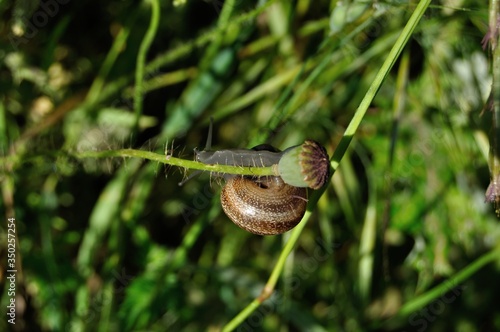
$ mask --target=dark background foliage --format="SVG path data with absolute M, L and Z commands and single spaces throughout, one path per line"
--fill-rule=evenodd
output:
M 2 201 L 1 243 L 7 243 L 8 218 L 15 217 L 17 251 L 16 326 L 7 323 L 8 288 L 7 246 L 0 247 L 1 312 L 0 329 L 40 331 L 218 330 L 260 294 L 289 235 L 262 237 L 240 230 L 221 211 L 218 194 L 223 181 L 206 174 L 177 186 L 189 171 L 146 160 L 126 158 L 85 158 L 84 152 L 131 148 L 192 159 L 192 149 L 204 147 L 210 117 L 214 117 L 214 149 L 247 148 L 265 142 L 283 149 L 311 138 L 323 144 L 331 155 L 385 58 L 415 8 L 416 1 L 271 1 L 162 1 L 158 29 L 147 52 L 140 114 L 135 113 L 134 94 L 138 55 L 151 19 L 150 1 L 27 1 L 0 2 L 0 134 Z M 492 207 L 483 201 L 488 181 L 488 137 L 492 113 L 485 107 L 491 86 L 490 54 L 480 46 L 488 25 L 488 4 L 480 1 L 433 1 L 367 112 L 355 137 L 286 264 L 274 294 L 241 325 L 240 330 L 357 331 L 361 330 L 470 331 L 500 330 L 500 313 L 494 309 L 500 293 L 498 264 L 490 264 L 500 239 L 500 226 Z M 419 299 L 427 294 L 431 300 L 419 305 Z M 433 292 L 434 287 L 444 286 L 443 292 Z

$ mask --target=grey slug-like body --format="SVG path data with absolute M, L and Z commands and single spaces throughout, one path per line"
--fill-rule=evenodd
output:
M 283 153 L 281 152 L 277 152 L 261 150 L 235 149 L 229 149 L 231 150 L 208 151 L 196 151 L 196 160 L 205 164 L 225 165 L 229 165 L 247 167 L 266 167 L 274 165 L 278 163 Z

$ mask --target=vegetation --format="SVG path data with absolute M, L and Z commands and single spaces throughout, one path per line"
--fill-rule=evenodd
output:
M 467 0 L 445 1 L 282 1 L 208 0 L 80 2 L 20 0 L 0 3 L 3 19 L 0 42 L 0 178 L 2 189 L 0 243 L 10 244 L 9 229 L 16 229 L 14 265 L 10 266 L 9 246 L 0 246 L 1 330 L 60 331 L 255 331 L 446 331 L 500 331 L 500 312 L 493 310 L 500 295 L 500 224 L 494 206 L 484 202 L 489 180 L 489 140 L 497 94 L 490 94 L 495 76 L 500 78 L 500 57 L 495 57 L 497 34 L 487 28 L 497 24 L 497 4 Z M 309 191 L 307 214 L 293 231 L 277 236 L 257 236 L 236 227 L 220 208 L 221 172 L 267 172 L 271 170 L 199 165 L 193 161 L 193 148 L 204 149 L 210 118 L 214 119 L 213 149 L 249 148 L 266 142 L 282 150 L 311 138 L 325 146 L 331 158 L 332 176 L 326 187 Z M 15 325 L 10 323 L 7 306 L 15 298 Z M 209 171 L 178 186 L 200 166 Z M 10 293 L 12 272 L 15 276 L 15 296 Z

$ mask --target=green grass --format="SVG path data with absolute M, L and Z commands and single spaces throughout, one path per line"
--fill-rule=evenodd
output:
M 0 246 L 2 330 L 129 331 L 265 330 L 350 331 L 446 330 L 477 331 L 500 330 L 500 314 L 494 310 L 499 294 L 500 224 L 491 205 L 483 201 L 490 178 L 488 167 L 488 139 L 493 121 L 488 98 L 492 85 L 494 50 L 480 46 L 492 17 L 489 4 L 472 1 L 438 2 L 286 1 L 192 1 L 180 5 L 154 0 L 137 3 L 130 1 L 57 3 L 56 7 L 36 7 L 36 2 L 0 4 L 4 19 L 0 52 L 0 132 L 2 207 L 0 243 L 8 243 L 8 218 L 16 218 L 16 326 L 9 324 L 5 315 L 10 300 L 7 267 L 8 246 Z M 203 149 L 211 117 L 214 118 L 214 149 L 248 148 L 265 142 L 282 149 L 313 139 L 327 147 L 334 175 L 323 189 L 309 192 L 308 210 L 299 226 L 282 236 L 257 236 L 239 229 L 221 212 L 219 192 L 224 182 L 209 172 L 266 173 L 272 171 L 201 165 L 193 161 L 193 148 Z M 176 185 L 197 168 L 208 171 L 180 187 Z

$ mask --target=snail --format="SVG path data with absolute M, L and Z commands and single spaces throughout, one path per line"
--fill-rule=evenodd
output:
M 272 235 L 281 234 L 295 227 L 301 220 L 305 212 L 307 204 L 307 187 L 317 189 L 324 185 L 328 179 L 329 169 L 328 155 L 323 147 L 314 141 L 306 141 L 304 144 L 281 151 L 269 145 L 263 144 L 250 149 L 235 149 L 211 151 L 212 123 L 210 125 L 206 148 L 202 151 L 195 150 L 195 157 L 197 161 L 207 164 L 216 164 L 240 166 L 266 167 L 274 165 L 278 165 L 280 175 L 258 177 L 229 175 L 231 174 L 215 174 L 226 178 L 226 183 L 221 191 L 221 205 L 226 215 L 239 227 L 252 233 L 260 235 Z

